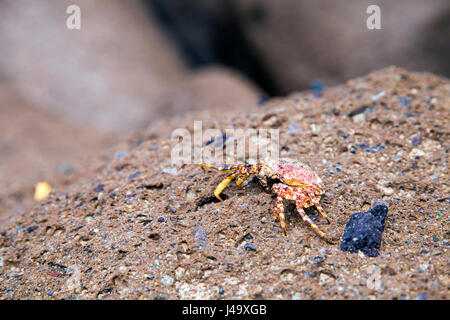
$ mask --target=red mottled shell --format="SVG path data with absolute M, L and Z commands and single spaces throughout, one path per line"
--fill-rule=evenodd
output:
M 268 161 L 267 165 L 273 173 L 275 175 L 285 183 L 288 185 L 296 186 L 309 185 L 316 185 L 322 183 L 321 179 L 310 167 L 295 160 L 291 159 L 281 159 L 277 160 Z

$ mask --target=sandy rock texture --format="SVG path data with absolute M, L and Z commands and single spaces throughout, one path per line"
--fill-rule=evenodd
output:
M 153 20 L 151 12 L 138 1 L 76 1 L 81 9 L 81 30 L 66 29 L 67 8 L 74 1 L 44 0 L 39 3 L 19 0 L 0 2 L 0 53 L 4 58 L 0 62 L 0 220 L 28 209 L 35 204 L 32 195 L 36 182 L 47 181 L 53 188 L 68 185 L 83 177 L 92 175 L 97 167 L 97 158 L 102 163 L 115 156 L 108 151 L 110 146 L 125 139 L 134 130 L 143 128 L 165 116 L 182 116 L 187 110 L 212 108 L 229 111 L 234 108 L 245 108 L 259 100 L 261 91 L 238 72 L 214 65 L 195 71 L 189 70 L 173 44 Z
M 449 286 L 448 173 L 448 134 L 450 83 L 448 79 L 425 73 L 412 73 L 392 67 L 375 72 L 321 92 L 304 92 L 262 103 L 245 110 L 223 114 L 203 111 L 165 120 L 123 143 L 97 173 L 75 184 L 53 190 L 47 199 L 1 226 L 0 233 L 0 299 L 244 299 L 447 299 Z M 202 170 L 195 165 L 173 166 L 170 159 L 173 142 L 169 134 L 176 128 L 192 129 L 194 120 L 203 120 L 203 128 L 275 128 L 280 130 L 280 156 L 301 160 L 311 166 L 324 181 L 327 189 L 321 203 L 333 222 L 329 225 L 312 210 L 306 211 L 315 222 L 336 244 L 326 243 L 303 221 L 291 206 L 287 211 L 287 237 L 283 234 L 278 221 L 273 221 L 274 199 L 253 180 L 242 189 L 232 184 L 225 190 L 226 200 L 218 203 L 210 196 L 225 174 Z M 368 210 L 375 199 L 386 201 L 389 206 L 379 257 L 339 251 L 339 239 L 351 214 Z

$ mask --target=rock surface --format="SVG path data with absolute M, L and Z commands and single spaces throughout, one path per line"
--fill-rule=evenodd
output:
M 449 243 L 448 218 L 448 135 L 450 84 L 448 79 L 425 73 L 412 73 L 392 67 L 378 71 L 336 87 L 325 89 L 320 96 L 310 91 L 268 101 L 239 112 L 197 112 L 164 120 L 122 142 L 99 170 L 69 186 L 54 189 L 46 200 L 0 226 L 0 299 L 178 299 L 182 298 L 217 299 L 411 299 L 424 296 L 428 299 L 448 299 L 448 247 Z M 251 182 L 243 188 L 230 184 L 224 192 L 224 202 L 208 201 L 224 174 L 202 171 L 197 165 L 173 166 L 170 161 L 172 142 L 170 135 L 175 128 L 192 129 L 194 120 L 203 120 L 203 128 L 276 128 L 280 130 L 280 156 L 296 158 L 311 166 L 325 183 L 326 191 L 321 203 L 333 223 L 327 224 L 310 209 L 307 213 L 330 238 L 339 239 L 352 212 L 368 211 L 372 199 L 382 199 L 390 205 L 379 256 L 371 258 L 340 251 L 339 245 L 327 244 L 291 209 L 287 209 L 287 237 L 283 234 L 278 221 L 273 221 L 274 200 L 257 183 Z

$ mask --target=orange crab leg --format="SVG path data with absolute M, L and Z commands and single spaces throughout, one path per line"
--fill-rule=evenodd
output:
M 221 197 L 220 198 L 220 194 L 226 187 L 236 176 L 239 173 L 235 173 L 225 178 L 217 187 L 214 192 L 215 197 L 221 201 L 223 201 Z
M 296 207 L 298 212 L 301 216 L 303 220 L 309 224 L 315 231 L 327 241 L 329 242 L 333 242 L 332 241 L 328 239 L 326 235 L 320 230 L 319 229 L 316 224 L 313 223 L 313 222 L 304 211 L 303 209 L 303 205 L 301 201 L 296 201 Z
M 198 164 L 201 168 L 209 168 L 218 171 L 222 172 L 233 171 L 238 171 L 233 174 L 225 178 L 217 187 L 214 194 L 221 202 L 222 200 L 220 194 L 233 179 L 238 175 L 240 175 L 236 182 L 237 186 L 241 186 L 244 181 L 253 173 L 254 173 L 260 165 L 244 166 L 240 165 L 232 166 L 216 167 L 211 165 L 203 164 Z
M 275 221 L 279 216 L 280 218 L 280 223 L 285 235 L 287 235 L 286 233 L 285 216 L 284 212 L 283 199 L 281 195 L 278 195 L 277 197 L 276 204 L 276 208 L 274 216 Z
M 319 212 L 328 222 L 329 223 L 331 223 L 331 221 L 327 215 L 326 214 L 324 210 L 320 205 L 316 203 L 315 206 Z
M 326 216 L 325 210 L 321 207 L 319 203 L 320 199 L 320 197 L 315 197 L 313 193 L 309 191 L 306 191 L 307 196 L 311 199 L 314 205 L 322 216 L 329 222 L 327 223 L 331 223 L 331 221 L 327 215 Z
M 247 174 L 243 175 L 239 176 L 239 177 L 236 182 L 237 185 L 240 186 L 241 186 L 244 181 L 250 176 L 250 174 Z

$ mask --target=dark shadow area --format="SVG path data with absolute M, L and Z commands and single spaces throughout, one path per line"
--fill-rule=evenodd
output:
M 245 37 L 241 24 L 229 3 L 225 1 L 221 4 L 220 9 L 208 10 L 207 6 L 201 6 L 194 2 L 183 0 L 143 0 L 179 49 L 188 65 L 194 69 L 211 64 L 221 64 L 239 70 L 254 82 L 270 96 L 280 95 L 281 93 L 273 78 Z M 222 10 L 219 15 L 215 10 Z M 257 16 L 262 18 L 262 13 Z

